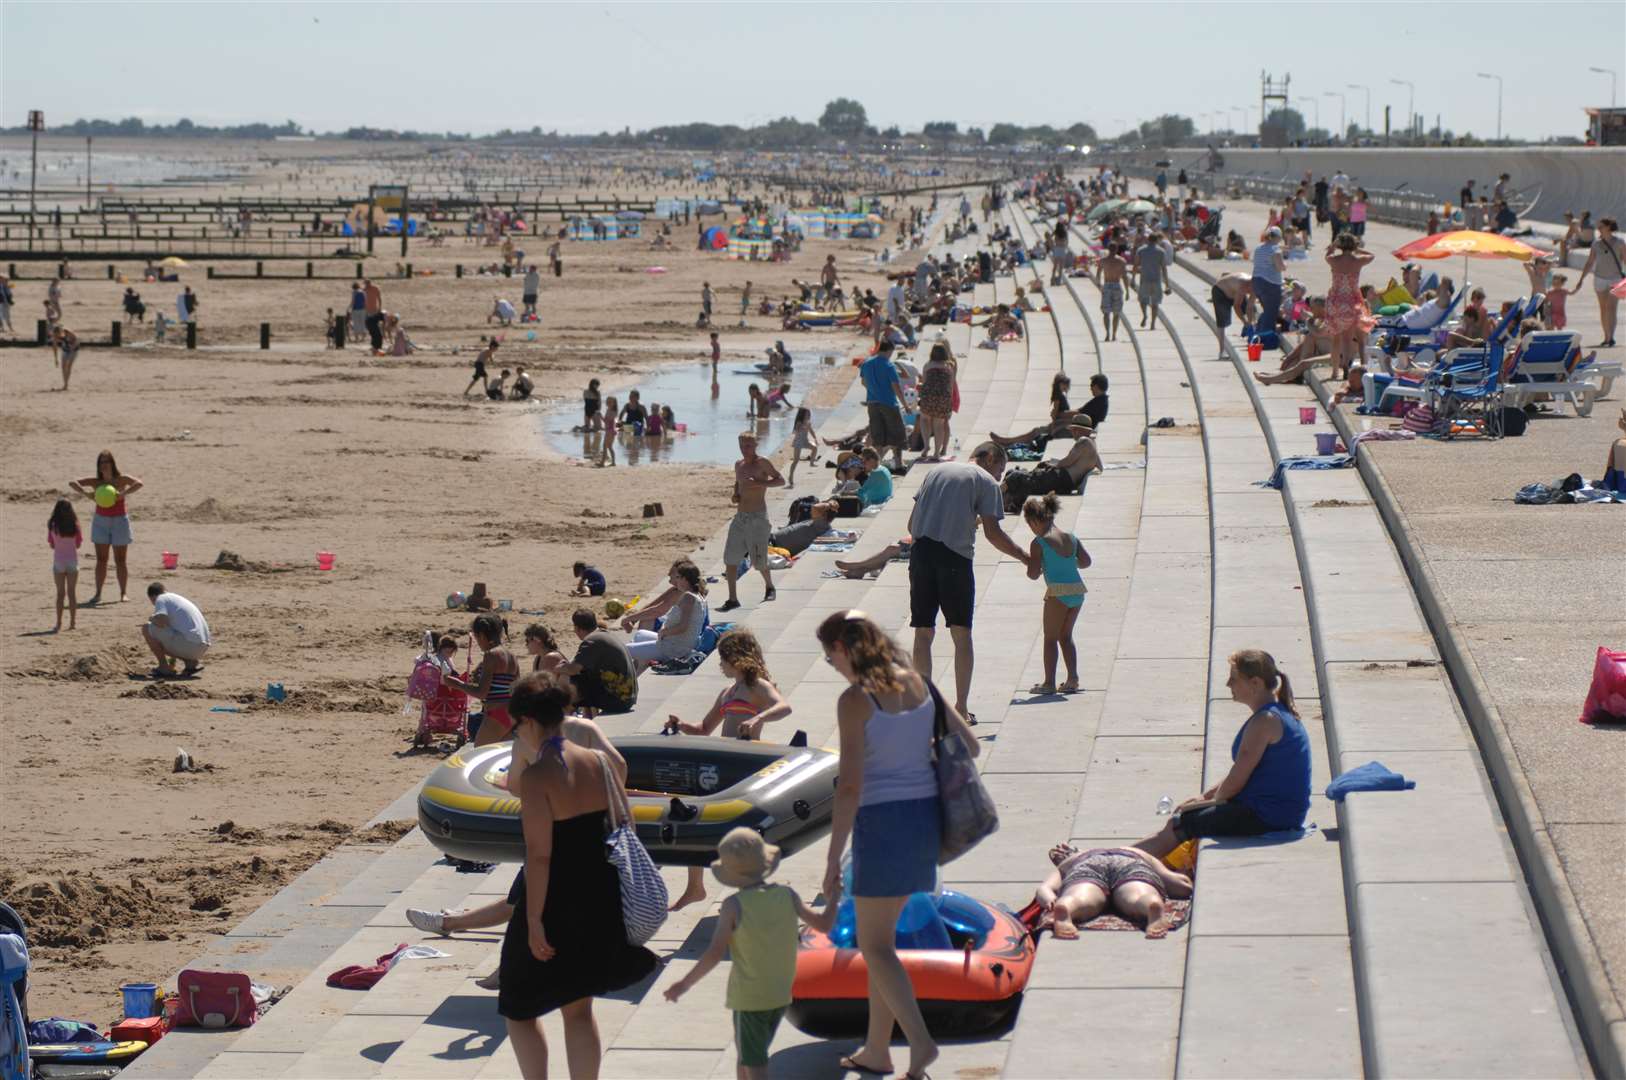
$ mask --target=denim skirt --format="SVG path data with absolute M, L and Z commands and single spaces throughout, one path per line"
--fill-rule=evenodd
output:
M 860 806 L 856 815 L 852 837 L 853 867 L 853 895 L 863 897 L 901 897 L 935 888 L 940 842 L 939 798 L 935 795 L 926 798 L 890 801 Z

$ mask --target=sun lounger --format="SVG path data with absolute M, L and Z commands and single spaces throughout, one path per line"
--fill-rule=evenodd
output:
M 1504 403 L 1516 408 L 1539 397 L 1568 400 L 1579 416 L 1589 415 L 1598 389 L 1585 378 L 1585 367 L 1580 358 L 1581 342 L 1578 332 L 1549 331 L 1531 334 L 1503 389 Z

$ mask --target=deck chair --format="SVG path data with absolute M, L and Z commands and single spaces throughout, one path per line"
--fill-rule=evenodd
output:
M 1368 403 L 1376 396 L 1376 404 L 1368 410 L 1382 413 L 1391 399 L 1431 400 L 1440 390 L 1448 374 L 1454 382 L 1464 379 L 1479 380 L 1484 369 L 1495 365 L 1499 373 L 1505 351 L 1522 306 L 1522 298 L 1496 326 L 1484 346 L 1455 348 L 1437 356 L 1421 383 L 1410 383 L 1387 376 L 1368 374 L 1362 377 Z M 1432 348 L 1416 352 L 1416 359 L 1421 363 Z
M 1581 341 L 1579 333 L 1564 331 L 1545 331 L 1532 334 L 1511 370 L 1503 391 L 1505 403 L 1512 407 L 1520 407 L 1540 396 L 1568 400 L 1579 416 L 1589 416 L 1598 389 L 1585 377 L 1585 364 L 1581 359 Z

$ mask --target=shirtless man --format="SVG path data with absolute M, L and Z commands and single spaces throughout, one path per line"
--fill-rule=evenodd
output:
M 1115 341 L 1116 331 L 1122 327 L 1123 306 L 1128 265 L 1123 256 L 1123 246 L 1114 246 L 1097 263 L 1098 276 L 1097 283 L 1102 292 L 1101 307 L 1105 324 L 1107 341 Z
M 738 506 L 726 538 L 724 555 L 728 600 L 717 609 L 721 614 L 741 607 L 736 594 L 740 561 L 749 555 L 752 565 L 761 572 L 765 583 L 764 603 L 777 598 L 768 563 L 768 552 L 771 524 L 767 514 L 765 497 L 767 488 L 784 486 L 785 481 L 771 462 L 757 455 L 758 439 L 753 432 L 739 434 L 738 441 L 742 457 L 735 465 L 735 484 L 731 500 Z
M 839 285 L 839 275 L 835 262 L 835 255 L 829 255 L 820 273 L 820 301 L 827 305 L 834 295 L 836 289 Z
M 1225 339 L 1225 328 L 1231 324 L 1233 312 L 1238 319 L 1245 323 L 1249 320 L 1249 309 L 1253 294 L 1251 277 L 1243 273 L 1231 272 L 1219 276 L 1211 290 L 1211 302 L 1213 307 L 1218 341 L 1219 359 L 1226 359 L 1228 355 Z

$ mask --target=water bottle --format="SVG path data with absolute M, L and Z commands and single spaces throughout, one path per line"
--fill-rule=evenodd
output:
M 1165 816 L 1171 814 L 1174 807 L 1174 803 L 1170 795 L 1164 794 L 1158 801 L 1156 808 L 1156 814 L 1159 816 Z

